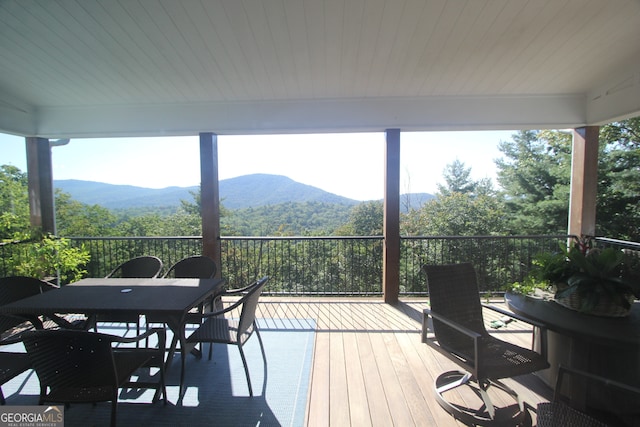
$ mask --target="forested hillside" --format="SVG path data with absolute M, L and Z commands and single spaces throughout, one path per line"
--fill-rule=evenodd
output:
M 505 156 L 496 160 L 499 189 L 489 180 L 473 181 L 470 177 L 470 168 L 459 161 L 447 166 L 435 197 L 425 199 L 418 195 L 401 196 L 401 235 L 412 236 L 537 235 L 566 233 L 571 179 L 571 135 L 562 132 L 526 130 L 514 134 L 511 141 L 502 141 L 498 147 Z M 382 221 L 382 201 L 359 202 L 343 198 L 280 176 L 266 175 L 251 175 L 221 182 L 221 221 L 223 236 L 298 235 L 380 235 Z M 134 197 L 135 187 L 101 185 L 92 189 L 93 196 L 114 200 L 116 193 L 121 200 L 129 200 L 128 211 L 111 209 L 83 198 L 76 181 L 74 189 L 57 188 L 55 201 L 57 233 L 62 236 L 201 236 L 200 195 L 196 188 L 186 189 L 172 212 L 165 207 L 133 206 L 131 200 L 153 199 L 140 193 Z M 601 127 L 600 134 L 596 235 L 640 242 L 640 117 Z M 0 235 L 3 240 L 22 240 L 32 235 L 29 218 L 28 186 L 26 173 L 11 165 L 0 165 Z
M 314 202 L 352 206 L 358 203 L 358 201 L 339 196 L 309 185 L 299 183 L 285 176 L 262 174 L 253 174 L 219 181 L 220 199 L 227 209 L 240 209 L 294 202 Z M 149 208 L 175 212 L 180 206 L 182 200 L 189 200 L 193 198 L 192 193 L 199 191 L 199 187 L 170 187 L 159 189 L 146 188 L 127 185 L 115 185 L 89 181 L 71 180 L 54 180 L 54 187 L 70 194 L 73 199 L 89 205 L 97 204 L 106 208 L 124 211 L 129 210 L 141 212 L 149 211 Z
M 232 211 L 221 219 L 222 230 L 234 230 L 235 234 L 242 235 L 330 235 L 334 234 L 335 230 L 347 223 L 353 206 L 315 202 L 305 202 L 299 203 L 288 202 L 283 204 L 262 206 L 251 208 L 239 209 Z
M 335 195 L 315 187 L 299 183 L 283 176 L 262 174 L 253 174 L 220 181 L 221 202 L 224 212 L 220 223 L 226 235 L 331 235 L 349 221 L 351 211 L 362 202 Z M 199 187 L 153 189 L 75 180 L 55 180 L 55 187 L 76 202 L 107 209 L 117 218 L 116 223 L 126 223 L 130 226 L 121 231 L 136 235 L 141 233 L 188 234 L 190 229 L 197 234 L 199 223 L 192 218 L 188 220 L 179 213 L 185 210 L 193 215 L 199 211 Z M 425 193 L 403 195 L 401 207 L 404 213 L 411 209 L 417 209 L 435 196 Z M 177 228 L 168 228 L 160 224 L 166 217 L 175 217 L 171 224 Z M 63 197 L 59 208 L 67 207 L 68 197 Z M 63 213 L 60 223 L 65 224 Z

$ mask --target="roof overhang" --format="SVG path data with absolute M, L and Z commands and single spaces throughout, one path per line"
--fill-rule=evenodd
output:
M 5 0 L 0 6 L 0 131 L 18 135 L 57 138 L 186 135 L 208 132 L 223 134 L 254 134 L 376 131 L 392 128 L 413 131 L 566 128 L 600 124 L 640 115 L 640 4 L 639 0 L 577 1 L 569 5 L 553 0 L 536 2 L 480 0 L 472 2 L 429 1 L 365 2 L 353 0 L 247 2 L 138 0 L 134 2 Z

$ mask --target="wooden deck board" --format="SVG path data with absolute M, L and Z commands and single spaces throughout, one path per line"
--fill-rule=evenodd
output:
M 315 392 L 312 406 L 310 399 L 307 403 L 307 417 L 308 421 L 307 425 L 311 427 L 329 427 L 329 418 L 327 415 L 330 411 L 330 337 L 329 333 L 316 333 L 315 351 L 311 376 L 311 384 L 315 384 Z
M 432 348 L 421 342 L 422 310 L 428 306 L 427 299 L 413 299 L 394 306 L 386 304 L 378 298 L 293 298 L 263 297 L 259 306 L 259 317 L 314 319 L 317 330 L 307 409 L 307 426 L 432 426 L 445 427 L 461 425 L 440 407 L 434 396 L 433 385 L 434 378 L 446 371 L 458 369 L 456 365 Z M 516 389 L 528 406 L 535 408 L 538 402 L 549 400 L 551 391 L 537 377 L 530 375 L 515 379 L 506 379 L 506 383 Z M 500 338 L 524 346 L 531 346 L 531 326 L 515 321 L 499 329 L 486 328 Z M 453 391 L 451 398 L 462 405 L 477 402 L 477 398 L 470 390 Z M 503 315 L 485 309 L 485 320 L 487 324 Z
M 379 366 L 375 356 L 375 350 L 368 334 L 355 334 L 357 342 L 362 369 L 369 406 L 371 425 L 376 426 L 385 427 L 393 424 L 390 410 L 388 406 L 384 385 L 381 379 Z
M 327 414 L 330 426 L 341 425 L 353 425 L 350 420 L 350 413 L 347 376 L 346 373 L 347 369 L 343 341 L 343 332 L 339 332 L 330 334 L 330 383 L 329 388 L 330 398 L 330 413 Z M 314 390 L 312 383 L 312 395 Z M 324 393 L 324 390 L 319 391 Z M 311 402 L 314 402 L 312 398 Z

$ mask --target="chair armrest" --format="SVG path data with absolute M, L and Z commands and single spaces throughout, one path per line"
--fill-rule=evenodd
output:
M 151 328 L 145 332 L 135 337 L 130 337 L 112 336 L 112 342 L 125 343 L 132 343 L 139 342 L 155 334 L 159 335 L 158 336 L 158 349 L 164 353 L 166 349 L 166 332 L 164 328 Z
M 10 345 L 19 343 L 23 341 L 23 337 L 22 336 L 24 332 L 25 331 L 22 331 L 15 334 L 9 336 L 1 340 L 0 341 L 0 346 L 5 345 Z
M 5 315 L 7 316 L 19 319 L 23 322 L 29 322 L 36 329 L 43 329 L 44 327 L 42 322 L 39 316 L 34 315 L 20 314 L 9 314 Z
M 63 329 L 87 330 L 91 328 L 95 319 L 89 318 L 84 321 L 80 320 L 72 322 L 69 321 L 63 317 L 55 314 L 47 314 L 46 317 L 55 323 L 59 327 Z
M 200 317 L 200 319 L 206 319 L 206 318 L 219 316 L 233 310 L 245 302 L 245 298 L 241 298 L 231 305 L 223 309 L 204 313 L 191 313 L 188 315 L 193 316 Z
M 446 317 L 441 315 L 434 312 L 429 309 L 426 309 L 425 312 L 432 317 L 445 324 L 468 336 L 473 339 L 479 339 L 482 335 L 463 326 L 458 323 L 451 320 Z
M 471 340 L 473 341 L 474 353 L 473 355 L 465 355 L 468 358 L 473 360 L 468 361 L 473 364 L 474 373 L 478 373 L 479 349 L 479 341 L 482 335 L 458 323 L 451 320 L 444 316 L 434 312 L 429 309 L 424 309 L 425 320 L 423 323 L 423 342 L 433 347 L 451 359 L 453 354 L 440 345 L 435 345 L 427 340 L 427 334 L 428 326 L 426 321 L 429 316 L 439 321 L 465 335 Z M 456 355 L 462 357 L 463 355 Z
M 252 287 L 256 284 L 254 283 L 251 284 L 241 288 L 229 289 L 224 290 L 220 295 L 220 296 L 233 295 L 238 295 L 242 294 L 246 292 Z
M 562 389 L 562 383 L 564 374 L 568 373 L 578 377 L 582 377 L 600 384 L 607 387 L 612 387 L 629 392 L 634 393 L 640 398 L 640 388 L 595 374 L 571 367 L 560 364 L 558 367 L 558 373 L 554 390 L 553 401 L 558 401 L 560 396 L 560 392 Z

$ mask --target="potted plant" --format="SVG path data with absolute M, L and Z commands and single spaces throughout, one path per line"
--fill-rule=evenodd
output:
M 640 282 L 637 268 L 640 264 L 640 259 L 637 254 L 627 254 L 622 250 L 609 247 L 602 249 L 592 247 L 592 239 L 582 237 L 568 247 L 560 244 L 559 251 L 554 253 L 543 253 L 536 257 L 529 275 L 525 282 L 534 283 L 539 287 L 552 289 L 555 301 L 565 307 L 585 313 L 604 316 L 619 317 L 628 315 L 633 301 L 640 296 Z

